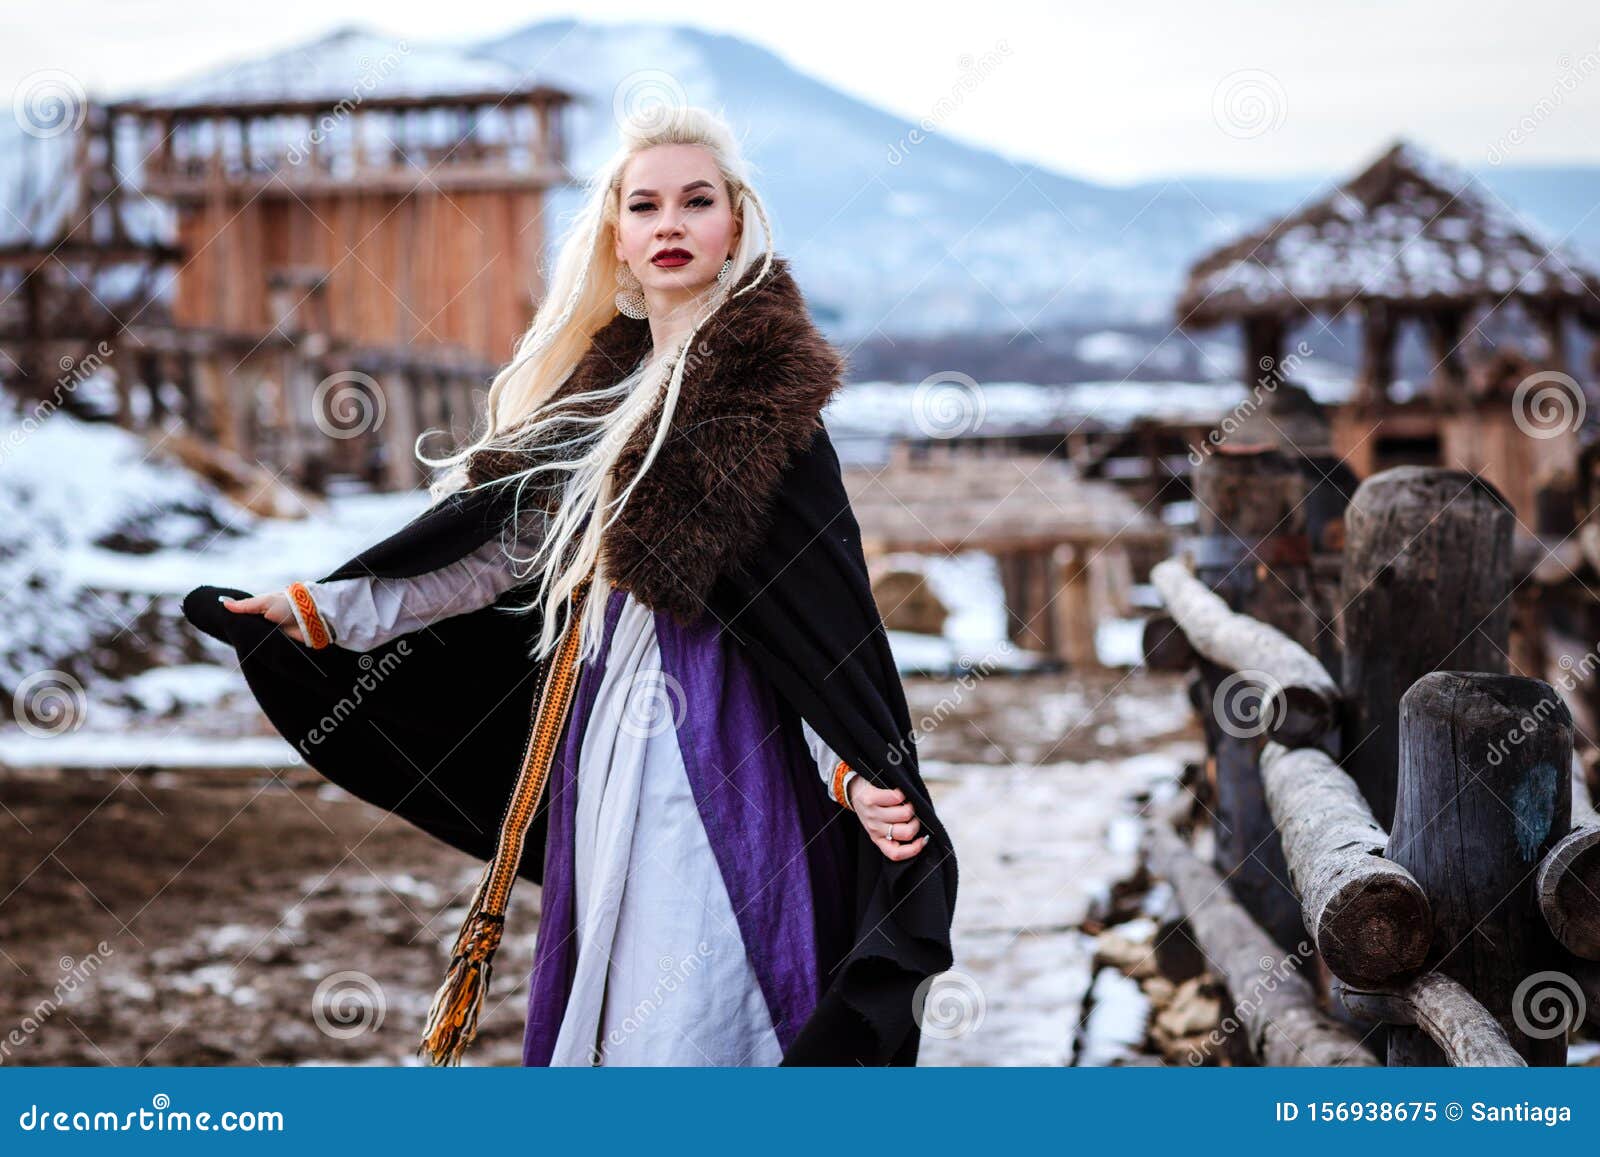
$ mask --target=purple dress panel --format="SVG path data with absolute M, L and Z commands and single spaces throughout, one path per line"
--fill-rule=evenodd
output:
M 735 913 L 746 952 L 766 1000 L 780 1045 L 786 1050 L 814 1008 L 820 991 L 812 898 L 802 829 L 791 774 L 792 761 L 770 693 L 710 616 L 703 615 L 691 626 L 681 626 L 667 613 L 656 614 L 655 625 L 663 674 L 681 687 L 682 716 L 677 725 L 677 740 L 696 803 Z M 807 752 L 802 766 L 814 782 L 821 784 Z
M 698 810 L 734 912 L 745 951 L 762 992 L 780 1045 L 786 1050 L 814 1009 L 831 970 L 849 945 L 848 827 L 853 817 L 830 800 L 794 716 L 709 615 L 686 627 L 662 612 L 653 618 L 662 671 L 675 709 L 681 711 L 674 734 Z M 523 1053 L 524 1065 L 550 1064 L 572 988 L 577 959 L 574 865 L 579 754 L 605 672 L 613 634 L 628 593 L 613 589 L 606 603 L 603 641 L 598 654 L 581 672 L 570 715 L 551 775 L 543 894 Z

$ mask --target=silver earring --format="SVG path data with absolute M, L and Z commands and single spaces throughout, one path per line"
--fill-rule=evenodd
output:
M 648 317 L 648 304 L 642 292 L 642 284 L 626 263 L 620 263 L 616 271 L 616 282 L 624 288 L 615 295 L 614 301 L 619 312 L 633 319 L 642 319 Z
M 731 258 L 724 261 L 719 270 L 716 279 L 719 285 L 726 286 L 733 267 L 733 261 Z

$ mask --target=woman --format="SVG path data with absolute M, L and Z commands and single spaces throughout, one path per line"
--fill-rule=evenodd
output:
M 454 1061 L 472 1037 L 514 876 L 538 878 L 545 887 L 523 1055 L 526 1064 L 915 1063 L 919 1008 L 929 977 L 949 966 L 956 861 L 919 776 L 905 702 L 869 588 L 857 530 L 819 412 L 840 382 L 841 358 L 813 327 L 725 125 L 693 108 L 651 127 L 630 126 L 562 245 L 545 303 L 488 395 L 484 434 L 452 456 L 423 462 L 445 469 L 432 506 L 403 530 L 321 580 L 255 598 L 198 587 L 184 603 L 193 622 L 238 647 L 245 675 L 273 722 L 332 780 L 488 861 L 423 1042 L 434 1061 Z M 358 703 L 338 689 L 354 673 L 340 653 L 366 661 Z M 293 641 L 315 676 L 290 663 L 273 634 Z M 372 655 L 394 660 L 374 684 Z

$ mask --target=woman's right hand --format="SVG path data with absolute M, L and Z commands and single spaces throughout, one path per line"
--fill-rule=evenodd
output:
M 306 640 L 297 623 L 287 595 L 283 591 L 239 600 L 223 597 L 219 599 L 227 610 L 237 613 L 261 614 L 270 622 L 280 627 L 294 641 L 305 644 Z
M 866 831 L 887 858 L 894 860 L 909 859 L 922 851 L 931 836 L 926 833 L 917 838 L 920 822 L 900 789 L 878 788 L 868 782 L 864 775 L 852 777 L 849 787 L 851 806 Z

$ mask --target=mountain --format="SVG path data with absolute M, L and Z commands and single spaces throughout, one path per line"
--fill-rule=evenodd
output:
M 1106 326 L 1170 327 L 1173 303 L 1187 268 L 1200 254 L 1293 208 L 1347 173 L 1256 180 L 1190 175 L 1116 186 L 1079 179 L 934 133 L 912 145 L 913 123 L 835 90 L 752 42 L 683 25 L 546 20 L 489 40 L 460 44 L 408 42 L 365 27 L 346 28 L 287 51 L 218 66 L 148 96 L 189 101 L 318 95 L 345 99 L 362 90 L 387 94 L 552 83 L 581 95 L 569 121 L 568 144 L 573 173 L 586 176 L 615 148 L 613 106 L 661 91 L 724 111 L 739 132 L 768 202 L 780 250 L 789 255 L 823 326 L 840 339 L 936 338 L 959 334 L 1044 335 L 1067 326 L 1081 334 Z M 1482 166 L 1476 171 L 1487 187 L 1542 233 L 1600 261 L 1599 166 Z M 0 186 L 17 168 L 17 146 L 0 141 Z M 577 204 L 574 187 L 553 197 L 556 222 Z
M 792 67 L 772 51 L 736 38 L 681 26 L 550 20 L 473 46 L 475 51 L 523 68 L 589 98 L 575 113 L 570 141 L 575 171 L 589 172 L 614 149 L 614 94 L 679 93 L 693 103 L 721 109 L 744 134 L 744 147 L 769 202 L 780 249 L 789 254 L 810 295 L 833 310 L 835 328 L 844 333 L 935 333 L 956 330 L 1038 328 L 1062 319 L 1150 317 L 1163 313 L 1175 289 L 1175 274 L 1198 244 L 1221 240 L 1251 221 L 1232 203 L 1202 204 L 1183 185 L 1116 189 L 1012 160 L 935 133 L 912 144 L 914 124 L 840 92 Z
M 1287 211 L 1346 173 L 1270 181 L 1187 176 L 1114 187 L 1074 178 L 935 134 L 908 146 L 913 124 L 810 78 L 767 49 L 737 38 L 677 25 L 606 25 L 560 18 L 472 45 L 474 50 L 589 97 L 573 118 L 574 171 L 587 172 L 614 148 L 612 113 L 616 93 L 680 92 L 691 102 L 722 109 L 745 133 L 745 147 L 768 196 L 780 247 L 790 254 L 810 295 L 835 310 L 834 329 L 850 335 L 1042 330 L 1061 322 L 1167 321 L 1183 273 L 1200 253 Z M 1600 166 L 1554 169 L 1490 168 L 1480 174 L 1487 185 L 1556 239 L 1576 225 L 1575 245 L 1600 258 Z

